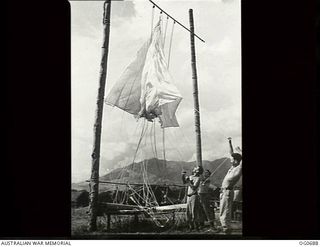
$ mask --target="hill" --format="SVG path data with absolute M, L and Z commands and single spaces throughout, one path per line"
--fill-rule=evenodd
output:
M 111 172 L 100 177 L 100 181 L 104 181 L 138 183 L 143 183 L 143 179 L 142 172 L 144 168 L 147 173 L 148 179 L 150 184 L 182 184 L 181 177 L 181 172 L 186 170 L 187 174 L 191 174 L 192 168 L 196 165 L 195 161 L 191 162 L 177 161 L 167 161 L 166 164 L 163 160 L 155 159 L 156 158 L 147 160 L 131 164 L 125 167 L 116 169 Z M 203 161 L 203 165 L 204 169 L 208 169 L 212 172 L 214 172 L 210 179 L 211 180 L 211 184 L 217 187 L 220 187 L 224 177 L 231 165 L 230 159 L 222 158 L 212 161 Z M 79 183 L 72 184 L 72 189 L 81 190 L 89 190 L 88 182 L 81 182 Z M 115 186 L 107 184 L 100 184 L 100 189 L 110 189 Z M 239 182 L 241 185 L 241 180 Z

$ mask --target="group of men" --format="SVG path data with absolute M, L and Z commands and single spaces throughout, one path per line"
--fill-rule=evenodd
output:
M 242 174 L 242 156 L 239 152 L 234 152 L 231 139 L 232 138 L 228 138 L 229 146 L 230 147 L 231 161 L 232 166 L 228 171 L 222 183 L 220 193 L 220 216 L 221 228 L 219 229 L 216 227 L 214 222 L 215 218 L 214 210 L 210 206 L 210 180 L 211 172 L 208 170 L 203 170 L 202 166 L 198 166 L 194 168 L 191 175 L 187 177 L 186 172 L 182 172 L 182 180 L 184 184 L 188 184 L 187 199 L 187 210 L 186 215 L 190 230 L 199 230 L 204 225 L 204 221 L 207 220 L 210 225 L 210 229 L 207 231 L 214 232 L 221 230 L 226 234 L 230 234 L 232 229 L 231 228 L 232 206 L 234 195 L 234 186 L 239 180 Z

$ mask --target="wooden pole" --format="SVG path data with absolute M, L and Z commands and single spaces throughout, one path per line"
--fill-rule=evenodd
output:
M 98 201 L 99 185 L 99 174 L 100 152 L 101 134 L 103 109 L 105 88 L 106 80 L 107 66 L 107 62 L 109 46 L 110 20 L 110 16 L 111 0 L 106 0 L 104 3 L 104 9 L 103 22 L 104 30 L 103 35 L 102 56 L 100 66 L 99 86 L 97 100 L 95 120 L 94 129 L 94 134 L 93 149 L 91 157 L 92 157 L 92 162 L 90 184 L 90 201 L 89 210 L 90 214 L 89 231 L 95 231 L 97 228 Z
M 201 141 L 200 120 L 199 102 L 198 97 L 198 91 L 197 76 L 196 61 L 195 46 L 194 35 L 195 37 L 194 31 L 193 10 L 189 9 L 190 34 L 191 52 L 191 59 L 192 75 L 193 87 L 194 109 L 195 122 L 196 142 L 196 159 L 197 165 L 202 167 L 202 160 Z

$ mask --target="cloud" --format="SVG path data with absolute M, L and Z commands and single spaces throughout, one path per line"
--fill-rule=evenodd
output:
M 231 3 L 238 2 L 236 0 L 222 0 L 223 3 Z
M 215 55 L 220 54 L 224 54 L 232 51 L 232 39 L 231 41 L 230 37 L 224 37 L 223 39 L 218 42 L 214 44 L 212 44 L 205 48 L 205 51 L 203 46 L 201 51 L 200 49 L 200 52 L 207 52 L 215 54 Z
M 104 157 L 105 163 L 100 165 L 107 167 L 108 169 L 112 169 L 128 165 L 132 162 L 134 153 L 136 146 L 137 145 L 133 143 L 119 142 L 109 142 L 102 145 L 104 149 L 102 152 L 102 156 Z
M 83 181 L 89 178 L 90 177 L 91 163 L 92 142 L 88 140 L 81 138 L 80 138 L 73 136 L 72 139 L 72 182 L 78 182 Z
M 71 5 L 71 14 L 72 32 L 83 36 L 90 37 L 97 37 L 97 34 L 101 34 L 102 27 L 103 11 L 104 11 L 103 7 L 104 1 L 98 1 L 93 3 L 92 1 L 70 1 Z M 111 9 L 111 27 L 116 27 L 122 24 L 125 20 L 129 20 L 135 17 L 136 14 L 134 2 L 130 1 L 113 1 Z
M 235 145 L 240 146 L 242 141 L 241 134 L 241 105 L 232 105 L 232 106 L 215 111 L 209 111 L 205 108 L 201 109 L 200 115 L 201 121 L 201 131 L 202 145 L 203 159 L 211 160 L 217 158 L 221 158 L 228 154 L 227 139 L 230 135 L 234 140 Z M 195 160 L 195 135 L 194 118 L 193 111 L 189 110 L 191 111 L 186 111 L 179 115 L 179 119 L 182 131 L 184 136 L 186 136 L 187 142 L 191 143 L 191 144 L 188 150 L 192 155 L 188 160 Z M 185 143 L 185 138 L 180 137 L 179 140 L 183 140 Z
M 114 19 L 115 18 L 129 20 L 134 17 L 135 17 L 136 13 L 135 7 L 135 3 L 132 1 L 119 1 L 117 2 L 113 2 L 112 4 L 112 8 L 111 17 L 113 21 Z
M 188 27 L 188 13 L 189 7 L 193 9 L 196 33 L 206 40 L 206 44 L 196 39 L 197 66 L 201 121 L 203 159 L 210 159 L 217 157 L 223 157 L 228 150 L 226 144 L 226 137 L 232 136 L 236 145 L 241 147 L 241 66 L 240 5 L 238 0 L 231 4 L 225 4 L 220 1 L 159 1 L 160 6 Z M 84 2 L 78 1 L 71 1 L 72 84 L 72 180 L 77 181 L 86 179 L 90 176 L 93 133 L 93 127 L 95 116 L 101 54 L 103 2 L 97 1 Z M 183 97 L 177 112 L 177 116 L 180 128 L 166 129 L 166 156 L 168 160 L 192 160 L 195 152 L 195 139 L 193 107 L 193 94 L 190 55 L 190 34 L 175 23 L 170 62 L 170 70 L 175 82 Z M 151 13 L 152 5 L 147 1 L 112 1 L 111 24 L 106 89 L 106 93 L 112 87 L 145 40 L 149 37 L 151 30 Z M 137 121 L 133 116 L 118 109 L 104 104 L 102 131 L 101 158 L 101 175 L 114 168 L 130 164 L 135 153 L 143 124 L 141 120 Z M 137 155 L 136 160 L 146 157 L 154 157 L 154 143 L 151 143 L 151 125 L 148 126 L 147 140 L 141 143 L 141 150 Z M 162 159 L 162 133 L 158 124 L 156 125 L 157 155 Z M 169 41 L 172 24 L 169 20 L 165 52 L 168 56 Z M 158 19 L 160 12 L 155 10 L 154 20 Z

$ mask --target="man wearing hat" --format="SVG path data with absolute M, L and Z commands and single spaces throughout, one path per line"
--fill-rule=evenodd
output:
M 230 224 L 231 220 L 232 206 L 234 194 L 234 189 L 233 191 L 234 186 L 239 180 L 242 174 L 242 155 L 233 151 L 232 142 L 230 136 L 228 139 L 229 143 L 231 158 L 231 162 L 232 166 L 228 171 L 222 183 L 220 197 L 220 219 L 222 227 L 223 232 L 227 234 L 231 234 L 231 229 Z
M 186 176 L 186 172 L 182 172 L 182 180 L 184 184 L 188 184 L 187 199 L 187 205 L 186 216 L 190 231 L 191 230 L 195 230 L 193 229 L 199 230 L 201 219 L 201 213 L 200 209 L 201 206 L 198 191 L 200 184 L 201 181 L 200 176 L 203 172 L 203 168 L 199 166 L 198 166 L 193 169 L 192 174 L 191 176 Z

